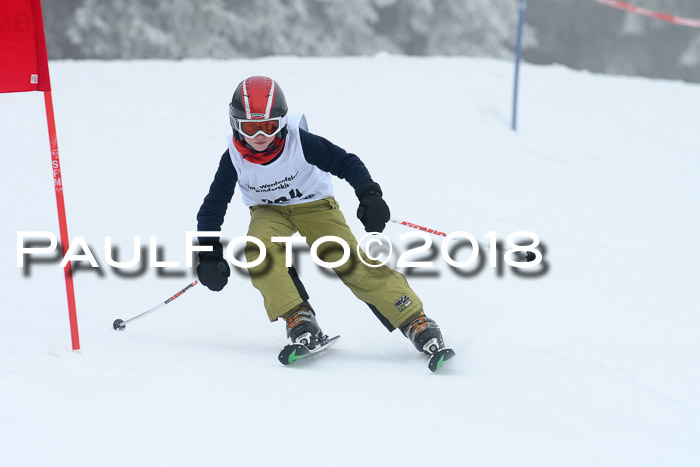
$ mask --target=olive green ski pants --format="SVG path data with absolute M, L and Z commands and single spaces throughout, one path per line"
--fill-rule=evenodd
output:
M 357 242 L 334 198 L 331 197 L 302 204 L 284 206 L 268 205 L 258 205 L 250 208 L 251 218 L 248 235 L 259 239 L 266 248 L 266 257 L 260 265 L 250 268 L 249 272 L 253 285 L 261 292 L 269 319 L 273 322 L 304 302 L 303 289 L 294 271 L 286 266 L 285 242 L 271 242 L 271 237 L 287 237 L 299 232 L 310 246 L 318 239 L 325 236 L 336 236 L 344 240 L 350 246 L 350 255 L 347 261 L 333 270 L 357 298 L 365 302 L 389 330 L 402 326 L 422 309 L 422 302 L 409 286 L 404 275 L 386 266 L 368 267 L 357 256 Z M 318 246 L 317 255 L 320 260 L 330 263 L 340 260 L 343 255 L 343 248 L 336 242 L 328 241 Z M 261 251 L 253 242 L 247 242 L 245 253 L 248 262 L 256 261 Z M 363 260 L 369 264 L 379 264 L 375 261 L 368 260 L 363 252 Z

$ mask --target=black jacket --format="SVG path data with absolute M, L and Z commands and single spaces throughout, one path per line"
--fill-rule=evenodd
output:
M 359 157 L 346 151 L 323 138 L 300 129 L 300 138 L 303 151 L 306 161 L 322 170 L 345 180 L 354 188 L 363 183 L 372 180 L 366 167 Z M 197 215 L 197 231 L 220 231 L 228 205 L 232 198 L 236 184 L 238 180 L 238 175 L 233 165 L 228 148 L 221 158 L 218 169 L 209 190 Z M 200 244 L 211 244 L 219 241 L 213 237 L 201 237 Z M 273 164 L 276 158 L 266 164 Z

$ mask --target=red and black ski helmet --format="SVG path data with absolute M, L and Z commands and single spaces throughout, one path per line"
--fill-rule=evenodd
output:
M 263 121 L 273 119 L 278 120 L 282 129 L 279 135 L 282 139 L 287 135 L 286 118 L 288 107 L 284 93 L 277 83 L 271 78 L 263 76 L 254 76 L 246 79 L 239 84 L 234 93 L 229 108 L 230 123 L 234 131 L 234 136 L 242 141 L 243 137 L 240 131 L 240 120 L 259 120 Z

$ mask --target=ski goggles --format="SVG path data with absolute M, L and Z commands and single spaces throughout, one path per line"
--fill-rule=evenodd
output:
M 245 136 L 252 138 L 260 134 L 270 137 L 275 135 L 281 131 L 286 126 L 287 120 L 286 116 L 284 117 L 277 117 L 261 120 L 257 119 L 244 119 L 232 118 L 232 125 L 234 129 Z

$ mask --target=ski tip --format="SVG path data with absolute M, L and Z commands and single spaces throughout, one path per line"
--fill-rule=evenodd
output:
M 428 366 L 431 372 L 435 372 L 443 366 L 448 360 L 452 359 L 456 355 L 453 349 L 445 348 L 438 351 L 430 357 Z
M 284 365 L 288 365 L 298 360 L 303 358 L 309 354 L 309 350 L 304 346 L 300 344 L 288 344 L 283 348 L 278 357 L 278 360 Z

